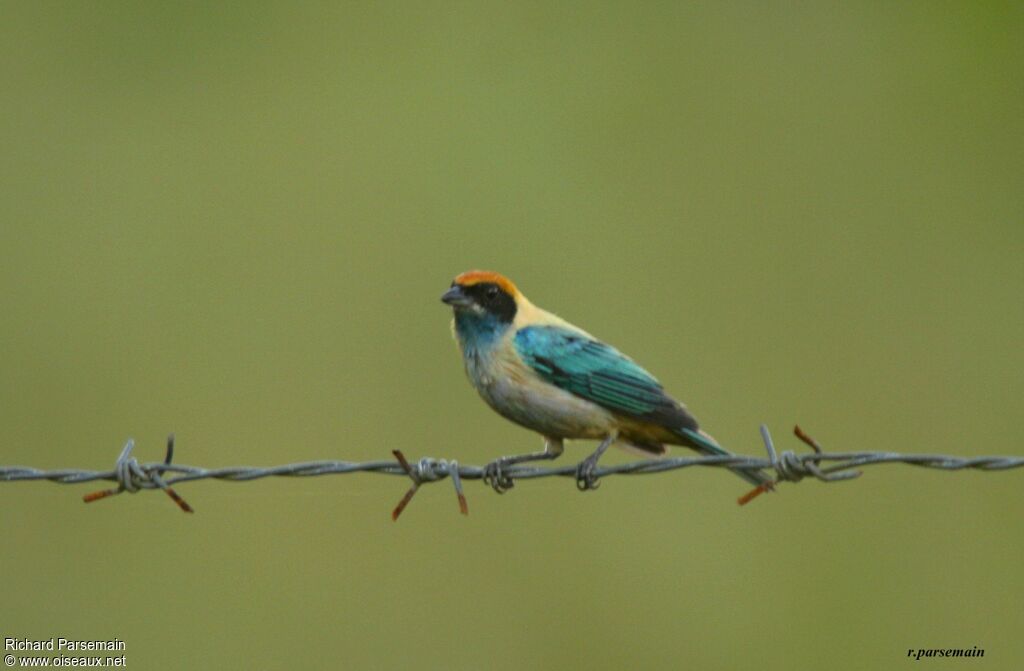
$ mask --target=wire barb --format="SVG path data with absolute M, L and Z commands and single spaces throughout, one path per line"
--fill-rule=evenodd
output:
M 172 433 L 167 440 L 167 452 L 164 462 L 141 464 L 131 455 L 136 442 L 130 439 L 124 445 L 112 471 L 69 469 L 47 471 L 22 466 L 0 466 L 0 482 L 45 480 L 63 485 L 104 480 L 115 482 L 117 487 L 88 494 L 82 498 L 87 503 L 126 492 L 134 493 L 147 489 L 162 489 L 185 513 L 194 511 L 171 487 L 182 482 L 206 479 L 247 482 L 267 477 L 307 477 L 361 472 L 406 477 L 413 482 L 391 514 L 396 521 L 422 484 L 451 477 L 456 492 L 460 512 L 468 515 L 468 506 L 463 489 L 463 480 L 482 480 L 489 476 L 485 466 L 461 466 L 454 460 L 424 458 L 413 464 L 398 450 L 393 451 L 394 459 L 368 462 L 324 461 L 301 462 L 267 467 L 238 466 L 212 469 L 172 464 L 175 438 Z M 809 476 L 825 483 L 857 478 L 864 466 L 897 463 L 942 470 L 962 470 L 999 471 L 1024 467 L 1024 456 L 997 456 L 963 457 L 875 452 L 826 453 L 818 443 L 799 427 L 794 428 L 795 437 L 812 449 L 810 453 L 798 455 L 791 451 L 777 452 L 768 428 L 762 425 L 761 432 L 767 459 L 736 454 L 707 456 L 664 457 L 594 468 L 592 476 L 598 478 L 614 475 L 648 475 L 697 466 L 746 470 L 771 470 L 776 478 L 739 498 L 741 505 L 784 482 L 796 483 Z M 507 477 L 519 480 L 549 477 L 577 478 L 579 465 L 569 464 L 553 467 L 540 467 L 523 463 L 506 466 L 503 472 Z
M 141 466 L 131 454 L 135 445 L 134 439 L 129 438 L 115 464 L 115 472 L 118 487 L 90 493 L 83 496 L 83 502 L 89 503 L 125 492 L 136 493 L 143 489 L 156 487 L 161 489 L 185 512 L 190 513 L 194 512 L 190 505 L 162 479 L 161 474 L 170 465 L 173 458 L 175 437 L 172 432 L 167 439 L 165 460 L 162 464 Z
M 760 485 L 738 499 L 739 505 L 744 505 L 764 492 L 773 491 L 778 483 L 785 481 L 795 483 L 810 475 L 824 482 L 832 482 L 853 479 L 862 475 L 862 471 L 848 471 L 849 465 L 841 464 L 823 470 L 819 465 L 818 460 L 826 456 L 819 443 L 802 430 L 798 425 L 794 425 L 794 436 L 813 449 L 813 454 L 800 456 L 791 451 L 786 451 L 779 455 L 776 451 L 768 426 L 762 424 L 759 429 L 768 455 L 769 465 L 776 473 L 776 480 Z
M 413 484 L 396 506 L 392 512 L 392 520 L 397 521 L 399 517 L 413 497 L 422 483 L 426 481 L 436 481 L 446 476 L 451 476 L 457 496 L 460 512 L 464 515 L 468 515 L 468 505 L 463 490 L 457 461 L 436 460 L 431 458 L 422 458 L 415 467 L 410 465 L 401 450 L 393 450 L 392 452 L 403 471 L 409 476 Z

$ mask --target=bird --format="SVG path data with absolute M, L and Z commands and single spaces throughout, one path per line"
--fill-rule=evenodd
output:
M 462 355 L 466 376 L 484 401 L 501 416 L 544 437 L 543 451 L 501 457 L 484 466 L 484 481 L 501 494 L 515 485 L 506 471 L 510 465 L 554 459 L 564 453 L 564 440 L 599 440 L 597 449 L 577 465 L 576 484 L 582 490 L 597 489 L 598 483 L 595 473 L 599 459 L 612 444 L 650 457 L 668 454 L 667 445 L 685 446 L 703 455 L 728 456 L 732 455 L 703 430 L 686 406 L 669 395 L 658 380 L 629 357 L 580 328 L 530 302 L 510 279 L 494 271 L 473 270 L 458 274 L 440 300 L 453 309 L 452 332 Z M 762 491 L 772 490 L 773 480 L 754 467 L 729 467 L 736 474 Z

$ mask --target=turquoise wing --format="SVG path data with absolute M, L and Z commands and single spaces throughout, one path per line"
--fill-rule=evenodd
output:
M 614 412 L 677 429 L 689 428 L 696 429 L 697 423 L 687 410 L 668 395 L 658 381 L 648 372 L 613 347 L 573 330 L 557 326 L 530 326 L 519 330 L 514 337 L 515 348 L 522 359 L 546 381 L 562 389 Z

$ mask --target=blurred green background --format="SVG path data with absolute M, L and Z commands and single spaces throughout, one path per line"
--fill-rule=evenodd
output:
M 211 467 L 323 459 L 382 460 L 391 449 L 475 463 L 540 447 L 538 438 L 489 412 L 466 382 L 439 296 L 454 275 L 477 266 L 507 273 L 537 302 L 638 358 L 732 450 L 761 455 L 757 425 L 767 421 L 783 449 L 802 449 L 787 432 L 798 421 L 829 449 L 1019 455 L 1024 401 L 1024 14 L 1019 3 L 638 4 L 460 3 L 10 3 L 0 23 L 0 345 L 0 464 L 108 469 L 130 435 L 142 461 L 160 460 L 164 435 L 178 432 L 178 462 Z M 929 668 L 1020 668 L 1024 661 L 1024 473 L 947 473 L 894 466 L 873 468 L 853 484 L 790 486 L 743 509 L 733 503 L 746 485 L 723 471 L 688 470 L 655 477 L 608 479 L 597 493 L 579 494 L 569 479 L 525 482 L 503 498 L 468 482 L 470 517 L 461 517 L 448 483 L 423 489 L 396 525 L 388 519 L 407 482 L 371 475 L 235 484 L 202 481 L 178 488 L 198 511 L 188 517 L 155 492 L 81 505 L 93 485 L 1 484 L 0 637 L 122 638 L 131 668 L 531 668 L 860 669 L 904 666 L 908 648 L 982 647 L 983 660 L 929 660 Z M 586 445 L 569 445 L 564 462 L 590 453 Z

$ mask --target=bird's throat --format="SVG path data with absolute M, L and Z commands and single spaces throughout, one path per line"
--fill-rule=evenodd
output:
M 477 314 L 466 311 L 455 311 L 455 329 L 465 353 L 484 353 L 491 349 L 510 325 L 500 320 L 492 314 Z

